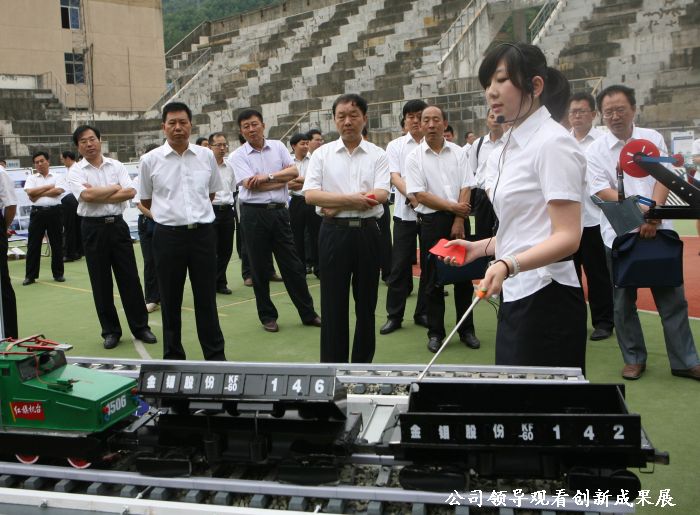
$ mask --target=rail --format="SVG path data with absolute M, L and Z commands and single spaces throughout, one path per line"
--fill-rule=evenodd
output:
M 187 84 L 191 78 L 199 73 L 203 68 L 209 64 L 212 53 L 211 48 L 207 48 L 183 70 L 179 72 L 177 77 L 167 85 L 165 92 L 161 96 L 154 104 L 144 112 L 148 112 L 153 110 L 160 111 L 161 108 Z
M 535 42 L 539 37 L 541 32 L 546 26 L 555 11 L 559 10 L 560 6 L 564 5 L 564 0 L 547 0 L 542 6 L 528 27 L 528 41 Z
M 447 59 L 469 29 L 481 14 L 488 4 L 488 0 L 471 0 L 454 21 L 443 35 L 437 44 L 441 52 L 441 57 L 437 64 L 438 68 L 442 67 L 443 62 Z
M 58 79 L 50 70 L 36 76 L 38 89 L 49 89 L 65 108 L 68 100 L 68 93 L 61 82 Z

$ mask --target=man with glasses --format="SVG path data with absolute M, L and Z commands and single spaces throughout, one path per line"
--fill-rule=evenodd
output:
M 664 156 L 668 152 L 662 136 L 657 131 L 635 127 L 636 101 L 633 89 L 620 85 L 612 85 L 600 92 L 597 98 L 597 105 L 610 132 L 593 142 L 587 149 L 589 191 L 607 201 L 618 201 L 618 188 L 616 168 L 622 147 L 632 139 L 643 139 L 651 141 Z M 667 352 L 673 375 L 700 380 L 700 362 L 688 321 L 688 307 L 683 287 L 652 287 L 651 291 L 662 322 Z M 622 378 L 630 380 L 639 379 L 646 368 L 647 352 L 636 305 L 637 287 L 615 287 L 613 291 L 614 299 L 614 320 L 617 337 L 625 365 L 622 371 Z M 640 178 L 624 175 L 624 190 L 627 195 L 641 195 L 655 200 L 657 205 L 664 206 L 669 190 L 650 175 Z M 611 248 L 616 235 L 606 217 L 601 217 L 601 231 L 606 250 L 608 266 L 612 267 Z M 654 238 L 658 228 L 670 228 L 668 221 L 648 220 L 639 228 L 639 236 L 646 239 Z
M 224 160 L 229 148 L 226 137 L 223 133 L 218 132 L 208 136 L 209 147 L 214 153 L 223 183 L 223 189 L 216 192 L 212 205 L 214 210 L 215 218 L 213 225 L 216 238 L 216 253 L 217 259 L 216 272 L 216 292 L 222 294 L 229 295 L 233 292 L 228 287 L 226 272 L 233 250 L 236 217 L 235 210 L 235 198 L 234 193 L 236 189 L 233 170 Z
M 605 250 L 600 231 L 600 223 L 601 211 L 593 203 L 588 195 L 584 195 L 583 220 L 584 226 L 579 248 L 574 257 L 575 266 L 579 280 L 582 282 L 582 267 L 585 271 L 588 288 L 588 299 L 590 307 L 592 325 L 594 329 L 589 340 L 597 341 L 609 338 L 614 328 L 612 286 L 606 263 Z M 568 116 L 572 134 L 579 143 L 584 152 L 593 142 L 604 134 L 602 130 L 592 127 L 595 116 L 595 100 L 591 94 L 581 92 L 573 95 L 569 98 Z

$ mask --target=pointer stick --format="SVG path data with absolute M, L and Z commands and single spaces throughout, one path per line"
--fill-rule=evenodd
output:
M 450 333 L 444 340 L 440 348 L 433 358 L 419 376 L 417 380 L 418 384 L 422 380 L 427 372 L 447 345 L 465 319 L 472 311 L 478 302 L 486 296 L 486 292 L 481 290 L 477 290 L 476 295 L 472 303 Z

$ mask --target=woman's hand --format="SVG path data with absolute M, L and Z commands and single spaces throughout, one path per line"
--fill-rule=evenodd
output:
M 487 268 L 485 275 L 478 287 L 480 291 L 486 291 L 485 296 L 489 297 L 493 295 L 497 295 L 501 292 L 503 283 L 509 274 L 510 272 L 505 262 L 499 260 Z
M 454 257 L 437 257 L 446 264 L 452 266 L 463 266 L 473 261 L 477 258 L 477 253 L 473 250 L 475 250 L 475 243 L 461 239 L 455 239 L 450 241 L 445 244 L 445 249 L 456 245 L 461 246 L 466 248 L 466 255 L 464 263 L 458 263 Z

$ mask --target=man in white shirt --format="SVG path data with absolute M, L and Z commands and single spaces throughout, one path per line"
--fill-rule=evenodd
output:
M 2 338 L 18 338 L 18 330 L 16 298 L 9 274 L 8 263 L 8 232 L 16 213 L 17 201 L 14 189 L 14 185 L 4 168 L 0 165 L 0 286 L 2 298 L 2 321 L 3 325 Z
M 470 170 L 475 174 L 476 186 L 471 193 L 471 215 L 475 218 L 474 239 L 479 240 L 495 236 L 497 220 L 491 203 L 485 190 L 487 181 L 486 172 L 487 168 L 486 164 L 490 155 L 494 149 L 502 147 L 504 129 L 502 124 L 497 123 L 495 114 L 488 110 L 486 124 L 489 132 L 473 142 L 468 158 Z
M 310 295 L 306 281 L 305 267 L 296 253 L 286 204 L 288 196 L 287 183 L 299 174 L 285 145 L 277 140 L 269 140 L 264 137 L 265 124 L 261 113 L 253 109 L 247 109 L 238 114 L 238 125 L 246 142 L 229 156 L 227 161 L 233 169 L 241 203 L 241 226 L 244 236 L 244 242 L 250 263 L 258 316 L 265 331 L 278 332 L 278 312 L 270 296 L 268 268 L 273 254 L 279 266 L 283 281 L 304 325 L 320 327 L 321 321 L 314 309 L 313 300 Z
M 454 239 L 464 239 L 469 232 L 470 190 L 475 184 L 474 174 L 469 170 L 467 157 L 461 147 L 444 139 L 446 116 L 439 106 L 430 106 L 422 111 L 422 130 L 424 134 L 424 141 L 406 157 L 406 192 L 414 195 L 419 204 L 416 209 L 420 226 L 421 247 L 427 250 L 433 247 L 441 238 Z M 434 353 L 438 351 L 445 336 L 444 317 L 445 306 L 443 285 L 438 284 L 436 260 L 430 258 L 424 268 L 426 275 L 426 299 L 428 314 L 428 349 Z M 457 321 L 461 318 L 470 302 L 473 288 L 470 282 L 454 284 L 454 298 Z M 474 350 L 480 347 L 480 343 L 474 332 L 473 318 L 471 314 L 459 328 L 460 340 Z
M 312 155 L 314 151 L 323 145 L 325 141 L 323 136 L 320 130 L 314 128 L 309 130 L 306 134 L 308 138 L 309 143 L 308 147 L 309 151 L 309 155 Z
M 208 141 L 209 147 L 214 153 L 223 184 L 223 189 L 216 192 L 212 205 L 214 210 L 215 218 L 213 225 L 216 239 L 217 272 L 216 283 L 216 289 L 217 293 L 228 295 L 232 294 L 232 290 L 228 286 L 226 275 L 226 270 L 233 252 L 236 219 L 234 194 L 236 190 L 234 173 L 230 166 L 224 161 L 229 148 L 225 134 L 218 132 L 210 135 Z
M 38 151 L 32 157 L 36 172 L 26 178 L 24 189 L 32 204 L 29 226 L 25 278 L 22 285 L 32 285 L 39 276 L 42 242 L 46 233 L 51 249 L 51 267 L 54 280 L 58 282 L 65 282 L 64 275 L 62 236 L 62 214 L 60 197 L 64 190 L 64 180 L 49 172 L 50 164 L 48 152 Z
M 465 143 L 462 148 L 464 149 L 468 156 L 474 144 L 474 143 L 477 139 L 476 134 L 472 131 L 467 131 L 465 135 Z
M 588 148 L 586 154 L 588 165 L 587 173 L 590 192 L 607 201 L 618 201 L 618 186 L 616 168 L 622 147 L 631 139 L 647 139 L 657 146 L 662 155 L 668 153 L 662 135 L 653 130 L 636 127 L 633 123 L 637 108 L 633 89 L 615 84 L 601 91 L 597 98 L 597 106 L 610 132 L 594 141 Z M 688 321 L 688 311 L 683 286 L 677 287 L 655 287 L 651 289 L 663 326 L 667 351 L 673 375 L 700 380 L 700 362 Z M 614 287 L 614 320 L 617 338 L 625 364 L 622 370 L 622 377 L 629 380 L 639 379 L 646 368 L 647 352 L 636 306 L 637 288 Z M 655 200 L 657 205 L 664 206 L 669 190 L 650 175 L 642 178 L 624 175 L 624 190 L 626 195 L 641 195 Z M 610 269 L 612 269 L 611 249 L 616 235 L 606 217 L 601 217 L 601 230 Z M 657 228 L 670 228 L 668 221 L 648 220 L 639 229 L 639 238 L 655 238 Z
M 160 292 L 164 342 L 164 359 L 186 359 L 181 337 L 181 307 L 186 276 L 189 275 L 192 289 L 198 338 L 205 360 L 225 361 L 224 339 L 219 323 L 216 301 L 216 240 L 213 227 L 215 216 L 211 203 L 217 191 L 223 190 L 223 184 L 216 160 L 210 149 L 190 143 L 192 113 L 188 106 L 178 101 L 164 105 L 162 112 L 162 127 L 166 137 L 164 144 L 141 157 L 139 175 L 139 195 L 142 205 L 151 212 L 155 225 L 153 237 L 153 249 Z
M 407 195 L 405 177 L 405 159 L 410 152 L 419 146 L 423 136 L 421 128 L 421 112 L 428 106 L 423 100 L 411 100 L 404 105 L 402 112 L 403 126 L 408 130 L 406 134 L 393 140 L 387 145 L 386 152 L 392 183 L 396 189 L 394 202 L 392 262 L 390 274 L 387 281 L 388 286 L 386 303 L 387 321 L 380 329 L 380 335 L 388 334 L 400 328 L 402 324 L 407 298 L 413 290 L 413 279 L 412 266 L 416 257 L 416 240 L 419 235 L 419 229 L 414 209 L 418 204 L 414 195 Z M 426 276 L 423 272 L 420 278 L 414 318 L 415 323 L 427 327 L 427 310 L 424 297 Z M 421 267 L 425 264 L 425 249 L 421 249 Z
M 81 233 L 80 232 L 81 220 L 77 213 L 78 201 L 66 187 L 66 191 L 60 196 L 63 214 L 63 224 L 64 262 L 70 262 L 75 261 L 81 258 L 83 254 Z M 70 171 L 71 167 L 76 163 L 76 157 L 73 151 L 64 151 L 61 158 L 62 162 L 66 168 L 66 174 Z
M 372 363 L 376 343 L 375 320 L 380 264 L 380 236 L 378 219 L 383 213 L 383 203 L 387 201 L 390 184 L 390 177 L 384 150 L 362 139 L 362 130 L 367 124 L 367 101 L 355 94 L 343 94 L 334 101 L 332 112 L 340 138 L 319 148 L 311 158 L 303 190 L 308 203 L 316 205 L 324 216 L 319 237 L 319 262 L 322 270 L 321 281 L 321 303 L 324 320 L 321 331 L 320 362 L 341 362 Z M 349 298 L 351 285 L 355 304 L 356 319 L 352 352 L 349 348 Z
M 322 219 L 315 213 L 315 206 L 306 203 L 302 190 L 310 158 L 309 151 L 309 138 L 307 134 L 297 133 L 290 138 L 290 143 L 293 153 L 294 163 L 300 175 L 288 182 L 288 188 L 290 193 L 289 212 L 291 225 L 296 249 L 301 261 L 307 266 L 307 274 L 310 267 L 315 276 L 320 277 L 320 272 L 318 264 L 318 236 Z
M 585 272 L 588 288 L 588 298 L 591 316 L 591 322 L 594 329 L 589 340 L 596 341 L 609 338 L 614 327 L 613 312 L 613 298 L 612 285 L 606 261 L 605 249 L 600 232 L 600 224 L 601 210 L 593 204 L 589 195 L 585 194 L 583 202 L 583 229 L 579 249 L 574 255 L 574 261 L 579 279 L 582 283 L 582 267 Z M 579 143 L 583 152 L 605 132 L 592 126 L 596 115 L 594 97 L 589 93 L 580 92 L 572 95 L 569 100 L 568 117 L 571 128 L 571 133 Z
M 138 273 L 129 229 L 122 217 L 126 202 L 134 197 L 136 192 L 126 169 L 122 163 L 102 155 L 99 129 L 84 124 L 74 131 L 73 140 L 84 159 L 74 165 L 68 173 L 67 182 L 73 194 L 79 202 L 78 213 L 83 217 L 82 230 L 83 246 L 96 309 L 101 327 L 104 349 L 111 349 L 117 346 L 122 334 L 122 329 L 114 303 L 112 273 L 116 281 L 130 330 L 135 338 L 147 343 L 156 343 L 156 338 L 150 330 L 143 292 Z

